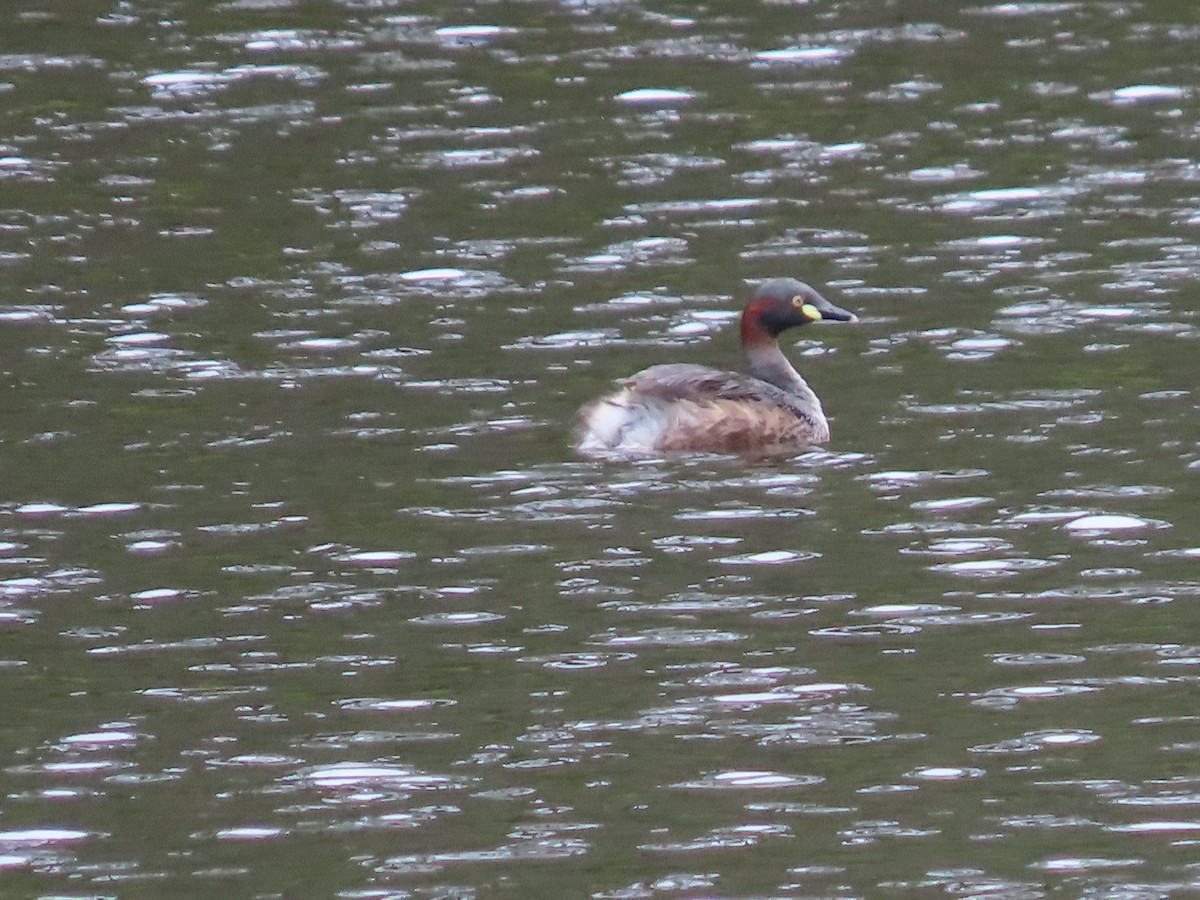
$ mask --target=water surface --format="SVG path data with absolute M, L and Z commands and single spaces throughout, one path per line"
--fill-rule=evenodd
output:
M 86 9 L 20 0 L 0 38 L 0 347 L 7 413 L 0 445 L 0 623 L 2 638 L 0 868 L 13 894 L 155 896 L 187 889 L 234 895 L 393 896 L 1168 896 L 1194 893 L 1199 833 L 1196 729 L 1197 471 L 1195 278 L 1200 264 L 1195 25 L 1175 6 L 1030 2 L 983 5 L 584 3 L 124 3 Z M 859 325 L 804 330 L 786 346 L 832 414 L 833 442 L 790 459 L 581 459 L 569 447 L 573 411 L 622 375 L 667 359 L 736 366 L 733 321 L 752 281 L 800 276 L 861 316 Z

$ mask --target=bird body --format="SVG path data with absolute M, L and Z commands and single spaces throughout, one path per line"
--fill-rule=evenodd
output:
M 829 440 L 829 426 L 817 396 L 779 350 L 777 335 L 787 329 L 820 320 L 853 321 L 854 315 L 830 303 L 809 286 L 793 279 L 775 279 L 762 285 L 747 304 L 741 319 L 741 338 L 747 364 L 744 374 L 691 364 L 664 364 L 652 366 L 624 380 L 618 390 L 581 409 L 578 448 L 584 453 L 711 452 L 770 452 L 811 445 Z

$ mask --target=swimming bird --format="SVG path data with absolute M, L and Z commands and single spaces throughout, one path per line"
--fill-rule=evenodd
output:
M 778 336 L 787 329 L 825 320 L 855 322 L 856 315 L 829 302 L 809 285 L 789 277 L 765 281 L 753 294 L 742 312 L 740 330 L 746 365 L 744 374 L 693 364 L 664 364 L 651 366 L 624 380 L 618 390 L 582 408 L 577 431 L 577 448 L 584 453 L 723 452 L 777 452 L 827 441 L 831 433 L 819 399 L 779 349 Z

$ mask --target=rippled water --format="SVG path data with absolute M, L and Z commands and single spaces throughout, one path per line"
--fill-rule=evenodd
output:
M 1200 802 L 1193 604 L 1200 602 L 1195 281 L 1200 271 L 1196 26 L 1183 6 L 1092 3 L 610 3 L 122 2 L 81 12 L 46 0 L 18 0 L 0 33 L 0 335 L 7 415 L 0 441 L 0 675 L 2 679 L 0 869 L 13 895 L 478 896 L 1175 896 L 1196 892 Z M 806 331 L 786 348 L 824 398 L 834 441 L 791 459 L 582 460 L 569 449 L 573 411 L 619 376 L 665 359 L 736 365 L 732 323 L 751 280 L 801 276 L 861 316 L 856 326 Z

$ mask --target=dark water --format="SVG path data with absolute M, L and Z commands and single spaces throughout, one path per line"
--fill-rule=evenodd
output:
M 0 519 L 0 879 L 11 896 L 842 896 L 1154 897 L 1190 895 L 1200 886 L 1200 666 L 1196 278 L 1200 265 L 1198 20 L 1186 3 L 712 3 L 108 2 L 17 0 L 0 28 L 0 372 L 3 376 Z M 732 320 L 752 280 L 800 276 L 861 316 L 859 325 L 807 330 L 788 351 L 821 394 L 834 427 L 830 446 L 789 459 L 580 460 L 569 448 L 573 411 L 619 376 L 667 359 L 736 365 Z

